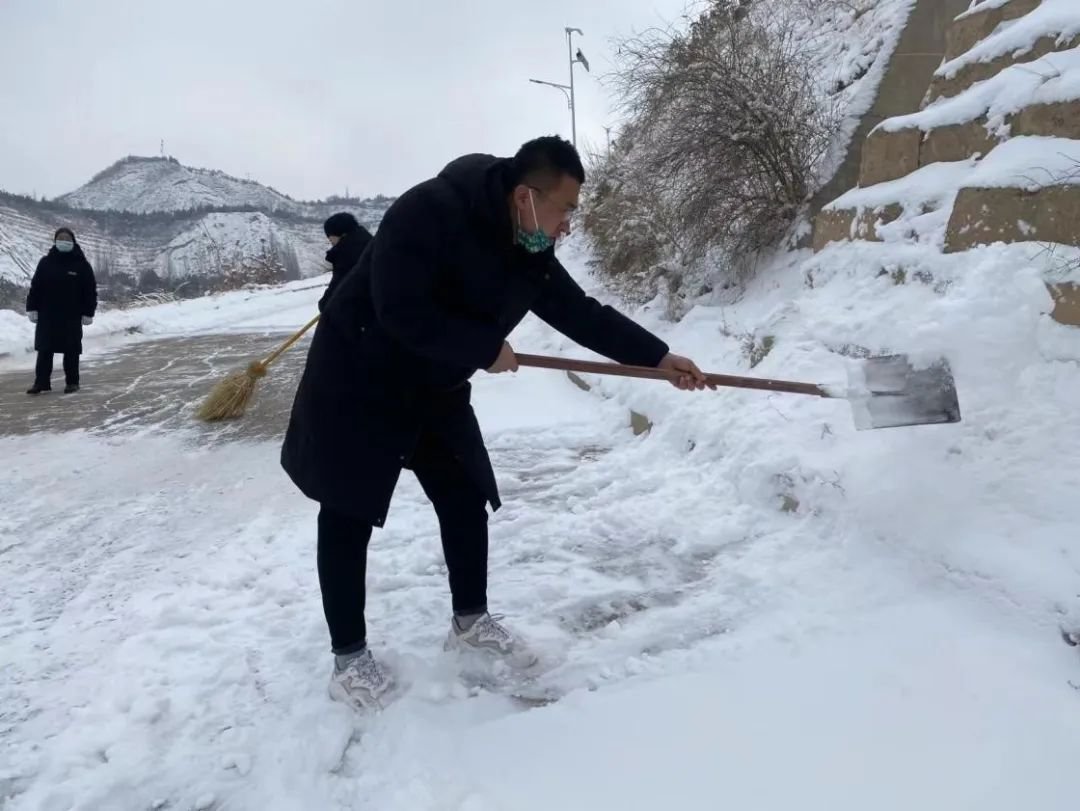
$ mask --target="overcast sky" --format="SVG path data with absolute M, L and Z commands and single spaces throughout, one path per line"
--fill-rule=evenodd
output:
M 431 175 L 456 155 L 477 150 L 510 155 L 523 141 L 540 134 L 570 135 L 570 114 L 561 91 L 528 83 L 529 77 L 568 84 L 568 59 L 564 25 L 585 31 L 573 40 L 590 61 L 591 74 L 577 67 L 578 145 L 604 145 L 604 126 L 615 123 L 610 90 L 598 79 L 612 67 L 613 38 L 654 25 L 680 21 L 689 0 L 169 0 L 0 0 L 0 189 L 52 197 L 74 189 L 125 154 L 157 155 L 163 138 L 166 152 L 188 165 L 214 168 L 264 182 L 293 197 L 310 200 L 338 193 L 393 195 Z

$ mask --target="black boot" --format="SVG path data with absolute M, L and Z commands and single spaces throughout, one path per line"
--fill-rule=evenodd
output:
M 33 386 L 25 392 L 29 395 L 37 395 L 41 393 L 51 391 L 51 386 L 43 386 L 35 382 Z
M 79 391 L 79 384 L 70 383 L 65 386 L 64 393 L 67 394 L 73 393 Z

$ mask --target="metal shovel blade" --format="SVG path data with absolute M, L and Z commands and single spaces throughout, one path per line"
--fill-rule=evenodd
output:
M 852 405 L 854 421 L 858 430 L 930 424 L 956 423 L 961 420 L 958 398 L 952 373 L 947 361 L 941 359 L 923 368 L 913 368 L 906 355 L 890 355 L 866 359 L 849 369 L 849 390 L 847 396 Z

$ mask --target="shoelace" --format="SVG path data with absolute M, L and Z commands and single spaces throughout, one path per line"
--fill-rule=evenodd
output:
M 477 630 L 477 636 L 486 634 L 491 636 L 499 641 L 508 643 L 512 641 L 511 635 L 506 628 L 499 624 L 499 620 L 503 619 L 505 615 L 499 614 L 494 615 L 486 614 L 477 620 L 477 624 L 480 626 Z
M 351 682 L 359 682 L 374 685 L 383 683 L 383 674 L 372 656 L 364 656 L 352 660 L 346 668 L 346 678 Z

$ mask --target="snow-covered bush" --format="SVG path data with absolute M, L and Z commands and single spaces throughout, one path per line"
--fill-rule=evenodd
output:
M 780 241 L 813 190 L 817 169 L 837 129 L 837 111 L 820 94 L 820 69 L 805 41 L 805 14 L 776 14 L 780 0 L 711 0 L 706 11 L 683 31 L 656 28 L 621 42 L 614 81 L 629 121 L 612 152 L 594 161 L 584 225 L 595 242 L 603 269 L 624 292 L 640 299 L 663 291 L 659 281 L 694 296 L 705 281 L 699 266 L 707 256 L 719 261 L 710 283 L 719 283 L 745 272 L 747 257 Z M 687 289 L 690 276 L 698 283 Z

